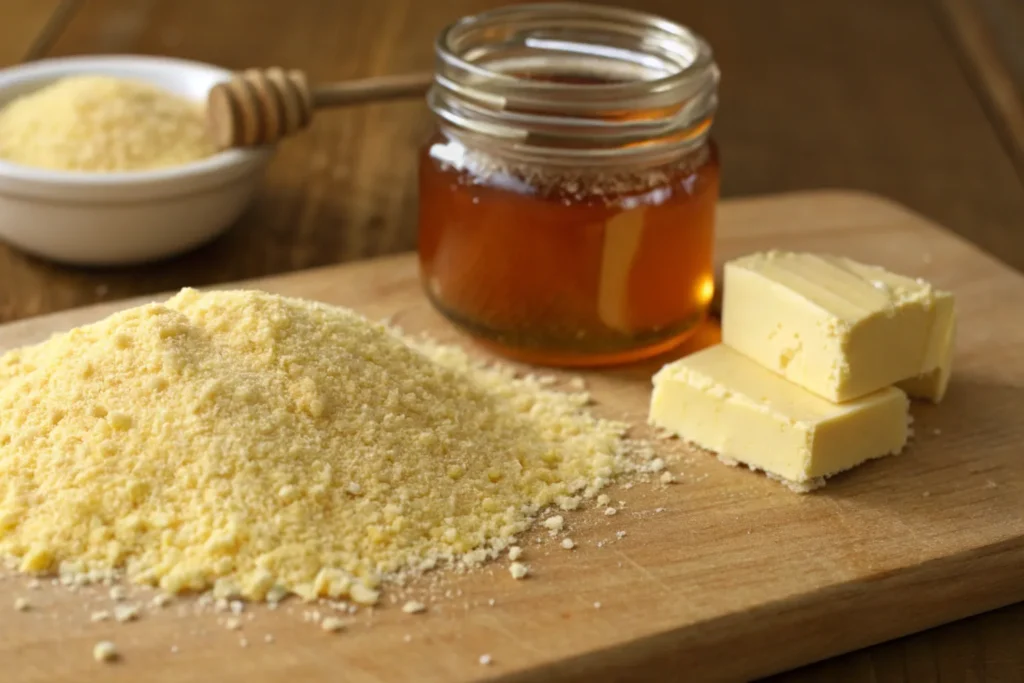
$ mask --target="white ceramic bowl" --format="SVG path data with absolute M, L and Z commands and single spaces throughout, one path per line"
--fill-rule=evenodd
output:
M 31 254 L 62 262 L 83 265 L 113 265 L 146 262 L 184 252 L 214 238 L 234 222 L 252 199 L 271 155 L 272 149 L 228 150 L 195 162 L 156 170 L 111 173 L 63 172 L 0 161 L 0 238 Z M 207 64 L 176 59 L 140 56 L 85 56 L 44 60 L 0 70 L 0 108 L 14 98 L 70 75 L 99 74 L 144 80 L 191 99 L 202 102 L 211 86 L 230 77 L 229 71 Z

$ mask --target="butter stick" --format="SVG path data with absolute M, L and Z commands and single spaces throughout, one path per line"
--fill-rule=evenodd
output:
M 844 403 L 894 384 L 902 384 L 911 395 L 939 402 L 945 393 L 949 378 L 956 325 L 953 295 L 924 282 L 840 257 L 805 253 L 771 252 L 750 255 L 725 264 L 722 324 L 723 342 L 779 375 L 831 401 Z
M 721 343 L 664 366 L 655 376 L 649 422 L 719 455 L 722 460 L 739 462 L 772 475 L 802 492 L 824 484 L 824 478 L 854 467 L 866 461 L 899 452 L 908 440 L 908 398 L 902 390 L 892 387 L 837 405 L 789 382 Z

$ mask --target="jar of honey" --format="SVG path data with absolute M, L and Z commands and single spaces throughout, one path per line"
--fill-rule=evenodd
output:
M 682 342 L 704 319 L 714 291 L 712 254 L 719 175 L 718 153 L 709 135 L 717 100 L 718 71 L 707 43 L 685 27 L 656 16 L 625 9 L 569 3 L 515 5 L 464 18 L 442 31 L 436 44 L 437 66 L 428 102 L 438 122 L 438 132 L 423 148 L 419 163 L 419 256 L 422 282 L 431 301 L 447 318 L 488 346 L 513 358 L 542 365 L 591 366 L 623 363 L 656 355 Z

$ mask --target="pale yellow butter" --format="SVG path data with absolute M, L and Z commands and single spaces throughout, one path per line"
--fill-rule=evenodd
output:
M 824 478 L 876 458 L 900 452 L 908 437 L 908 399 L 902 390 L 890 387 L 844 404 L 834 404 L 789 382 L 724 345 L 716 345 L 664 366 L 655 376 L 649 422 L 717 454 L 725 460 L 735 460 L 764 471 L 804 491 L 821 484 Z
M 833 402 L 844 402 L 899 383 L 912 395 L 938 401 L 944 396 L 949 377 L 956 326 L 953 295 L 924 282 L 838 256 L 773 251 L 750 255 L 725 264 L 722 328 L 723 342 L 781 376 Z

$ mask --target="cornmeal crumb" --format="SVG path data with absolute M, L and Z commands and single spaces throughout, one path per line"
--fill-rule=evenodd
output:
M 408 601 L 402 606 L 402 611 L 409 614 L 415 614 L 425 612 L 427 608 L 423 603 L 416 601 Z
M 14 610 L 22 612 L 28 611 L 32 607 L 28 599 L 21 597 L 19 597 L 14 600 Z
M 111 662 L 115 660 L 120 656 L 114 643 L 110 641 L 100 641 L 94 645 L 93 652 L 93 657 L 96 662 Z
M 552 531 L 562 531 L 564 524 L 564 519 L 560 514 L 546 519 L 542 522 L 543 526 Z
M 150 602 L 151 606 L 155 608 L 163 608 L 167 606 L 173 602 L 173 598 L 171 596 L 164 594 L 159 594 L 154 596 Z
M 511 546 L 508 550 L 508 556 L 509 560 L 514 561 L 518 560 L 523 554 L 523 549 L 519 546 Z
M 342 630 L 346 627 L 346 622 L 340 618 L 334 617 L 327 617 L 321 621 L 321 628 L 326 631 L 331 632 L 338 632 Z
M 138 606 L 130 604 L 119 604 L 115 606 L 113 611 L 114 619 L 119 622 L 125 622 L 137 620 L 140 614 Z
M 357 583 L 352 586 L 349 591 L 349 595 L 353 602 L 363 605 L 373 605 L 377 603 L 379 599 L 379 592 Z
M 130 582 L 156 586 L 165 594 L 213 591 L 218 599 L 276 600 L 292 594 L 306 601 L 347 599 L 364 606 L 378 603 L 382 582 L 448 564 L 474 565 L 495 558 L 547 508 L 563 501 L 592 498 L 618 475 L 637 470 L 624 424 L 597 419 L 584 410 L 584 396 L 548 390 L 537 378 L 517 378 L 508 367 L 483 367 L 460 349 L 409 338 L 345 309 L 253 291 L 184 291 L 164 302 L 145 305 L 0 356 L 0 479 L 12 494 L 0 498 L 0 553 L 17 557 L 26 571 L 53 571 L 68 565 L 80 574 L 121 570 Z M 110 597 L 124 600 L 123 588 Z
M 609 504 L 611 499 L 607 494 L 601 494 L 597 497 L 596 501 L 599 506 L 605 506 Z
M 91 613 L 90 617 L 90 621 L 95 622 L 99 622 L 109 620 L 111 616 L 110 612 L 106 610 L 99 610 Z
M 493 662 L 493 657 L 489 654 L 484 654 L 479 657 L 479 664 L 485 666 L 491 665 Z
M 513 578 L 518 580 L 526 577 L 529 572 L 529 567 L 525 564 L 518 562 L 513 562 L 509 567 L 509 571 Z
M 617 509 L 613 507 L 607 507 L 604 514 L 607 516 L 612 516 L 616 514 L 617 514 Z
M 110 599 L 115 601 L 119 601 L 127 599 L 127 592 L 125 588 L 121 586 L 115 586 L 110 589 L 109 594 Z
M 561 542 L 561 548 L 568 550 L 574 549 L 575 545 L 574 541 L 570 538 L 564 538 Z
M 663 484 L 668 485 L 676 482 L 676 478 L 672 473 L 668 471 L 664 471 L 660 476 L 659 480 Z

